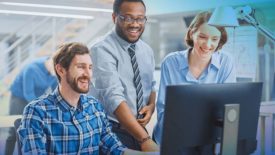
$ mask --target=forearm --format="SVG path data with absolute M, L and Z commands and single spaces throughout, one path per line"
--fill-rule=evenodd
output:
M 148 133 L 145 130 L 137 121 L 135 117 L 131 111 L 126 103 L 127 102 L 123 102 L 125 101 L 121 102 L 117 109 L 116 109 L 114 113 L 116 116 L 121 125 L 137 140 L 140 141 L 145 138 L 148 137 Z
M 149 97 L 148 105 L 153 105 L 151 104 L 155 105 L 156 97 L 156 92 L 154 91 L 152 91 Z
M 154 91 L 152 91 L 149 97 L 149 100 L 147 105 L 150 106 L 151 112 L 152 115 L 155 109 L 155 106 L 156 102 L 155 104 L 156 100 L 156 92 Z

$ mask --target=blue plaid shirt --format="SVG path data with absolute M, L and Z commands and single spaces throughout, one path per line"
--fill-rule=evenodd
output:
M 118 139 L 115 134 L 111 132 L 111 126 L 109 123 L 104 110 L 101 104 L 97 102 L 94 98 L 83 95 L 80 96 L 79 103 L 77 108 L 70 106 L 61 96 L 57 88 L 52 94 L 44 98 L 37 99 L 30 103 L 24 110 L 23 116 L 20 127 L 17 131 L 18 133 L 22 151 L 23 154 L 69 154 L 75 155 L 76 154 L 87 154 L 98 155 L 100 150 L 105 154 L 119 155 L 124 153 L 125 148 Z

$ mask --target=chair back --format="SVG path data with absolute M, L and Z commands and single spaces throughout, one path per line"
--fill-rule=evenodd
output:
M 17 130 L 19 127 L 21 122 L 21 118 L 19 118 L 14 121 L 14 126 L 16 133 L 16 138 L 18 151 L 18 155 L 22 155 L 21 149 L 21 145 L 19 140 L 19 136 L 17 132 Z

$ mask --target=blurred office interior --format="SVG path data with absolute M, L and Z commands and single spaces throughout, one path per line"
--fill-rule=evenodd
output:
M 96 39 L 112 29 L 113 25 L 111 17 L 113 0 L 23 0 L 0 0 L 0 98 L 0 120 L 5 118 L 8 114 L 9 102 L 9 87 L 15 77 L 22 67 L 37 57 L 48 55 L 55 51 L 57 46 L 64 42 L 68 42 L 75 41 L 85 43 L 90 47 Z M 227 0 L 157 0 L 143 0 L 147 6 L 147 14 L 148 20 L 145 31 L 142 37 L 154 50 L 156 65 L 156 71 L 155 76 L 158 82 L 160 77 L 159 69 L 162 60 L 168 53 L 188 48 L 184 43 L 184 37 L 188 26 L 193 18 L 199 11 L 212 10 L 220 6 L 232 6 L 237 12 L 240 7 L 249 6 L 253 9 L 251 16 L 271 34 L 275 35 L 275 0 L 241 0 L 237 1 Z M 254 81 L 262 81 L 264 85 L 262 100 L 268 107 L 270 102 L 275 100 L 275 51 L 274 42 L 250 24 L 243 20 L 239 19 L 240 26 L 227 28 L 229 35 L 229 40 L 224 49 L 225 52 L 231 53 L 236 63 L 237 71 L 237 78 L 238 82 Z M 263 154 L 270 153 L 275 154 L 275 127 L 274 123 L 275 117 L 275 110 L 267 115 L 264 115 L 265 122 L 271 122 L 263 129 L 267 132 L 262 135 L 258 135 L 259 141 L 258 148 L 255 154 Z M 4 148 L 4 144 L 7 133 L 7 126 L 0 124 L 0 154 L 3 154 Z M 156 120 L 155 115 L 150 123 L 148 129 L 151 133 Z M 260 141 L 261 136 L 268 137 Z M 272 134 L 271 139 L 267 134 Z

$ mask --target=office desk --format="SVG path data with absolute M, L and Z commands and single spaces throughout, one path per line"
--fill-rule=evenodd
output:
M 260 140 L 259 138 L 260 146 L 260 154 L 262 155 L 266 154 L 266 150 L 265 152 L 266 146 L 266 125 L 270 123 L 272 128 L 271 131 L 271 151 L 274 152 L 275 152 L 275 102 L 263 102 L 261 103 L 260 112 L 259 124 L 260 134 Z M 15 126 L 14 125 L 14 121 L 18 118 L 20 118 L 23 116 L 19 115 L 12 115 L 10 116 L 0 116 L 0 128 L 11 127 Z M 267 120 L 271 120 L 271 122 L 267 122 Z
M 21 118 L 23 116 L 21 115 L 10 115 L 8 116 L 0 116 L 0 128 L 9 127 L 13 127 L 14 126 L 14 122 L 17 118 Z

